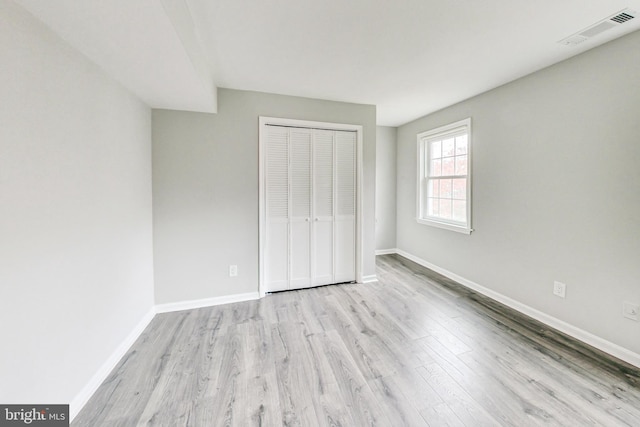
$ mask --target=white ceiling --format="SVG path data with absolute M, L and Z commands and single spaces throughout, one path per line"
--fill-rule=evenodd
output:
M 513 80 L 640 28 L 640 16 L 574 47 L 561 46 L 558 41 L 626 8 L 640 11 L 640 0 L 211 0 L 16 0 L 152 107 L 205 111 L 215 111 L 215 86 L 376 105 L 379 125 L 397 126 Z
M 62 38 L 94 62 L 151 107 L 206 112 L 216 112 L 216 94 L 212 69 L 206 61 L 203 46 L 196 41 L 190 14 L 184 15 L 188 10 L 183 0 L 14 0 L 47 25 Z

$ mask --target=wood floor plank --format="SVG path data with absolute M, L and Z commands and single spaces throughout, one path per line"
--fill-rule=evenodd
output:
M 389 377 L 388 380 L 396 384 L 403 392 L 408 402 L 419 412 L 423 409 L 439 405 L 444 402 L 439 390 L 433 389 L 415 369 L 401 371 Z M 434 363 L 429 361 L 429 364 Z
M 452 409 L 456 415 L 465 425 L 486 426 L 497 426 L 500 424 L 464 390 L 440 365 L 434 363 L 429 365 L 417 368 L 418 372 L 433 389 L 438 390 L 444 402 L 448 404 Z
M 427 423 L 429 427 L 465 427 L 462 421 L 457 417 L 452 409 L 446 403 L 442 403 L 436 406 L 426 408 L 420 412 L 422 416 Z
M 312 391 L 316 414 L 318 414 L 320 425 L 333 426 L 347 426 L 352 425 L 351 416 L 343 402 L 341 392 L 327 355 L 328 350 L 327 346 L 331 341 L 332 337 L 328 336 L 326 332 L 310 335 L 305 337 L 305 341 L 308 348 L 315 374 L 309 384 Z
M 282 424 L 289 426 L 308 426 L 319 425 L 312 399 L 312 395 L 309 391 L 309 383 L 311 379 L 309 361 L 304 353 L 299 350 L 300 342 L 302 335 L 297 327 L 297 323 L 284 322 L 277 325 L 273 325 L 271 333 L 274 349 L 277 378 L 277 386 L 282 414 Z
M 271 328 L 268 322 L 253 321 L 245 323 L 244 330 L 239 330 L 245 341 L 246 348 L 244 366 L 247 373 L 243 391 L 238 397 L 245 412 L 241 421 L 250 420 L 252 425 L 262 426 L 279 425 L 281 421 L 281 410 L 278 396 L 276 371 L 273 350 L 270 341 Z
M 640 370 L 603 353 L 470 290 L 453 281 L 401 257 L 392 255 L 377 257 L 378 283 L 347 284 L 273 294 L 259 300 L 157 315 L 72 423 L 73 427 L 190 426 L 468 426 L 640 426 Z
M 406 395 L 402 388 L 394 380 L 392 376 L 385 378 L 379 378 L 369 381 L 370 386 L 382 410 L 392 426 L 426 426 L 427 424 L 411 401 Z
M 334 336 L 326 341 L 325 353 L 337 382 L 342 400 L 351 418 L 350 425 L 383 426 L 391 425 L 386 417 L 380 410 L 379 406 L 369 385 L 354 361 L 337 332 L 333 331 L 326 334 Z
M 387 350 L 384 345 L 373 331 L 362 319 L 362 313 L 353 313 L 344 309 L 335 296 L 330 295 L 326 297 L 329 315 L 349 352 L 354 360 L 358 365 L 361 372 L 366 379 L 372 379 L 391 374 L 395 369 L 384 361 L 389 355 Z

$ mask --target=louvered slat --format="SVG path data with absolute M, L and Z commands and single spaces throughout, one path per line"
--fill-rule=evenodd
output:
M 292 129 L 290 135 L 290 149 L 291 157 L 290 161 L 291 173 L 291 218 L 311 217 L 311 150 L 312 134 L 311 130 L 305 129 Z
M 334 131 L 316 130 L 314 134 L 314 208 L 315 216 L 320 217 L 329 217 L 333 216 L 333 199 L 334 151 Z
M 268 136 L 267 139 L 267 160 L 266 187 L 267 216 L 272 219 L 279 218 L 288 219 L 289 185 L 288 131 L 286 128 L 274 127 L 267 127 Z
M 355 215 L 355 173 L 356 151 L 356 132 L 336 131 L 336 191 L 336 201 L 337 215 Z

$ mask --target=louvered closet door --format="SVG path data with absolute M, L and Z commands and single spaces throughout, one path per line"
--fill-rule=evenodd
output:
M 324 285 L 334 283 L 334 252 L 333 248 L 334 238 L 334 168 L 335 161 L 334 152 L 335 131 L 315 130 L 313 144 L 313 212 L 312 239 L 313 243 L 312 254 L 313 276 L 313 285 Z
M 289 289 L 289 132 L 287 128 L 271 126 L 266 126 L 265 132 L 267 133 L 266 144 L 265 200 L 266 206 L 265 280 L 267 289 L 271 292 Z
M 356 168 L 356 133 L 352 132 L 270 126 L 266 126 L 266 157 L 265 190 L 266 210 L 265 279 L 267 292 L 303 288 L 355 280 Z
M 356 132 L 336 131 L 335 152 L 335 190 L 334 194 L 335 212 L 334 226 L 335 230 L 335 239 L 334 246 L 335 256 L 334 279 L 336 283 L 355 281 L 356 260 L 355 253 L 356 219 Z
M 311 219 L 312 175 L 312 130 L 291 128 L 290 133 L 290 270 L 290 289 L 297 289 L 312 286 L 311 273 Z

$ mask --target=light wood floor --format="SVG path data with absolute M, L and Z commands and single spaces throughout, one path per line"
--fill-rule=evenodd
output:
M 640 373 L 629 365 L 621 364 L 538 323 L 474 293 L 449 280 L 398 256 L 378 256 L 378 283 L 332 286 L 270 295 L 262 300 L 158 315 L 74 421 L 73 426 L 306 426 L 404 426 L 537 426 L 640 426 Z

